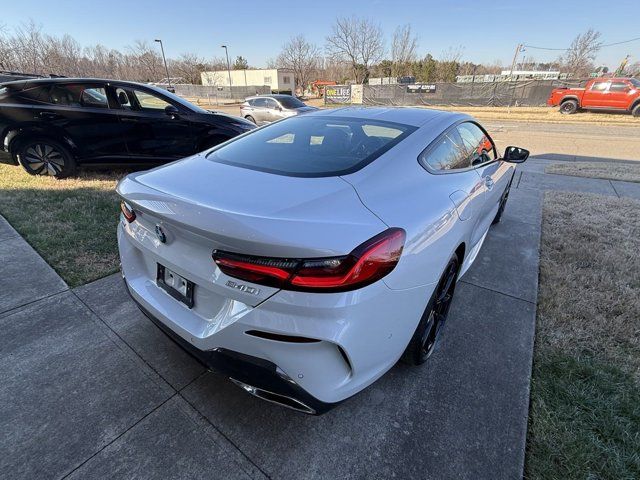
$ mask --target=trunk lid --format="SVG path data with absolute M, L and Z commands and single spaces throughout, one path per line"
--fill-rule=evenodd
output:
M 135 222 L 128 226 L 131 237 L 144 244 L 142 250 L 158 262 L 199 284 L 204 283 L 220 294 L 251 304 L 256 304 L 278 291 L 269 287 L 257 286 L 259 293 L 250 296 L 240 289 L 227 286 L 229 279 L 215 267 L 211 255 L 214 249 L 259 256 L 293 258 L 310 258 L 343 255 L 352 251 L 356 246 L 386 229 L 386 225 L 362 204 L 352 186 L 338 177 L 308 178 L 281 176 L 223 164 L 206 159 L 204 155 L 197 155 L 150 171 L 131 174 L 119 183 L 116 191 L 139 213 Z M 161 244 L 155 240 L 155 228 L 159 224 L 168 240 Z M 153 274 L 153 264 L 148 270 Z

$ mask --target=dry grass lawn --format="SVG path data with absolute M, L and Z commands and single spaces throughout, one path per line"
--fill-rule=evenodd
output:
M 112 173 L 84 171 L 77 177 L 59 180 L 43 176 L 30 176 L 20 167 L 0 164 L 0 212 L 12 225 L 43 257 L 71 287 L 83 284 L 117 271 L 119 261 L 117 248 L 116 229 L 119 212 L 119 201 L 114 189 L 119 178 L 127 173 L 123 171 Z
M 531 406 L 526 478 L 640 478 L 640 201 L 625 198 L 562 192 L 549 192 L 545 195 L 541 248 L 538 311 L 531 398 Z
M 583 177 L 617 180 L 640 183 L 640 165 L 636 164 L 601 162 L 567 162 L 549 165 L 545 169 L 546 173 L 558 174 Z

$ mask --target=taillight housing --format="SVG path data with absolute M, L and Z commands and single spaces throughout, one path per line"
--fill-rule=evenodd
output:
M 129 223 L 133 222 L 136 218 L 136 215 L 134 211 L 126 202 L 122 201 L 121 202 L 120 206 L 123 215 L 127 221 Z
M 290 290 L 320 292 L 338 292 L 352 290 L 371 284 L 389 274 L 397 265 L 403 249 L 406 236 L 405 231 L 399 228 L 391 228 L 377 235 L 359 246 L 348 255 L 335 257 L 305 259 L 293 258 L 275 258 L 254 256 L 214 250 L 213 258 L 218 267 L 229 276 L 254 283 Z

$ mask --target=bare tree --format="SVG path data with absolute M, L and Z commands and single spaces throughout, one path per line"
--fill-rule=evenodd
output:
M 436 75 L 437 81 L 448 82 L 454 82 L 459 69 L 464 49 L 461 45 L 456 47 L 450 47 L 446 50 L 442 52 L 438 60 L 436 70 Z
M 206 71 L 208 67 L 205 59 L 192 53 L 183 53 L 178 59 L 169 61 L 172 71 L 186 83 L 193 84 L 201 84 L 202 81 L 201 76 L 201 72 Z
M 405 25 L 397 27 L 394 33 L 391 50 L 393 66 L 393 76 L 402 76 L 407 74 L 410 68 L 411 62 L 415 61 L 418 42 L 416 37 L 412 33 L 410 23 Z
M 353 76 L 355 83 L 363 83 L 368 76 L 371 65 L 379 61 L 385 53 L 383 32 L 380 26 L 364 18 L 350 17 L 352 18 L 338 18 L 332 28 L 332 33 L 326 39 L 326 50 L 336 60 L 348 61 L 351 66 Z
M 137 80 L 146 81 L 157 81 L 166 76 L 163 71 L 163 63 L 160 54 L 146 41 L 140 40 L 136 40 L 133 46 L 128 47 L 128 48 L 142 69 L 141 76 Z
M 585 32 L 576 36 L 572 42 L 569 48 L 566 52 L 559 60 L 564 69 L 578 77 L 587 76 L 593 68 L 593 62 L 602 45 L 600 32 L 596 31 L 592 28 Z
M 318 47 L 308 42 L 303 35 L 297 35 L 284 44 L 276 62 L 280 67 L 291 69 L 294 74 L 294 79 L 296 86 L 304 90 L 310 83 L 318 68 L 320 53 Z

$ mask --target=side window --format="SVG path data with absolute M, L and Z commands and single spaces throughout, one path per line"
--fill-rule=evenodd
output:
M 266 99 L 264 98 L 258 98 L 254 100 L 253 106 L 255 107 L 262 108 L 266 108 Z
M 16 92 L 11 96 L 21 103 L 28 104 L 44 104 L 48 103 L 48 97 L 49 85 L 45 86 L 30 86 L 20 91 Z
M 480 127 L 473 123 L 469 122 L 464 122 L 457 126 L 458 131 L 468 152 L 469 164 L 473 166 L 479 165 L 491 161 L 495 159 L 495 152 L 492 144 L 490 140 Z
M 470 165 L 468 157 L 468 152 L 464 145 L 461 137 L 456 128 L 452 128 L 438 139 L 436 145 L 421 155 L 420 160 L 428 165 L 430 169 L 438 171 L 447 171 L 468 168 Z
M 266 103 L 266 107 L 270 109 L 277 109 L 278 107 L 278 106 L 277 102 L 273 99 L 268 98 L 270 99 L 265 99 Z
M 606 81 L 604 82 L 596 82 L 592 85 L 591 90 L 594 91 L 605 91 L 607 88 L 609 84 L 610 83 Z
M 609 88 L 610 93 L 611 92 L 626 92 L 629 88 L 629 86 L 624 82 L 612 82 Z
M 84 89 L 81 85 L 75 84 L 55 84 L 50 88 L 48 103 L 54 105 L 80 107 L 81 105 L 81 97 Z
M 81 102 L 82 106 L 86 107 L 97 108 L 108 108 L 108 102 L 105 89 L 101 87 L 93 87 L 84 89 L 81 96 Z
M 137 90 L 132 90 L 135 96 L 141 109 L 146 110 L 164 110 L 170 103 L 157 96 L 152 94 L 148 92 Z

